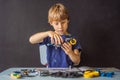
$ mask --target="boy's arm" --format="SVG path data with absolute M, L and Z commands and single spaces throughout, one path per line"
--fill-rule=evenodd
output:
M 64 43 L 61 47 L 70 58 L 74 64 L 77 64 L 75 65 L 79 64 L 81 59 L 80 60 L 81 52 L 77 49 L 72 50 L 72 45 L 69 43 Z
M 49 33 L 48 31 L 44 32 L 40 32 L 33 35 L 29 38 L 29 42 L 32 44 L 34 44 L 39 43 L 43 41 L 43 39 L 47 37 Z
M 79 49 L 74 49 L 73 52 L 72 52 L 68 54 L 70 58 L 74 63 L 76 65 L 78 65 L 80 63 L 81 59 L 81 51 L 77 50 Z
M 51 43 L 53 44 L 57 44 L 55 45 L 60 44 L 64 43 L 63 42 L 63 41 L 60 35 L 57 34 L 53 31 L 48 31 L 44 32 L 40 32 L 33 35 L 29 38 L 29 42 L 33 44 L 42 42 L 44 38 L 48 37 L 48 35 L 51 39 Z

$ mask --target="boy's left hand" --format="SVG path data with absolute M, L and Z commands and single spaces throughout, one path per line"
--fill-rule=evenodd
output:
M 64 50 L 67 55 L 71 54 L 72 52 L 73 54 L 72 45 L 68 42 L 66 42 L 62 44 L 61 48 Z

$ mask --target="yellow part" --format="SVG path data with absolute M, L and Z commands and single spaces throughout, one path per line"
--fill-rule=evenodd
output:
M 77 41 L 76 42 L 76 38 L 75 40 L 74 38 L 70 40 L 70 44 L 73 45 L 75 45 Z
M 17 78 L 15 79 L 21 78 L 21 75 L 19 74 L 15 74 L 13 72 L 10 76 L 13 78 Z
M 88 70 L 89 71 L 85 71 L 84 74 L 87 74 L 92 72 Z
M 88 73 L 86 74 L 84 74 L 84 78 L 92 78 L 94 76 L 92 74 Z
M 83 78 L 87 78 L 98 77 L 100 75 L 98 71 L 85 71 L 83 76 L 85 77 Z
M 93 71 L 92 74 L 96 77 L 98 77 L 100 75 L 98 71 Z

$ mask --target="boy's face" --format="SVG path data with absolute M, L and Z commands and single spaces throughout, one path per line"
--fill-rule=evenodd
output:
M 53 27 L 56 33 L 60 35 L 66 34 L 67 32 L 68 26 L 68 22 L 69 22 L 66 18 L 65 20 L 57 21 L 53 21 L 50 23 Z

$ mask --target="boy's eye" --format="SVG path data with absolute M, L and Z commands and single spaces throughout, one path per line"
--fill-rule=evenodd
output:
M 62 22 L 63 25 L 65 22 Z
M 55 25 L 58 25 L 58 22 L 56 22 Z
M 55 25 L 64 24 L 66 23 L 66 21 L 63 21 L 59 22 L 54 22 Z

